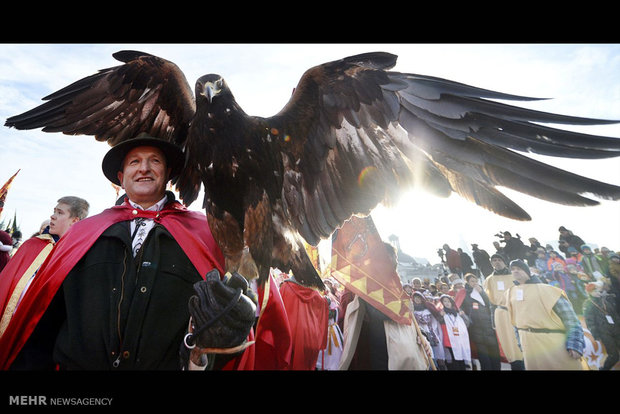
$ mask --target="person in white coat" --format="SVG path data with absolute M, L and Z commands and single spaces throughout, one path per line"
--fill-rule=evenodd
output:
M 444 330 L 444 347 L 447 348 L 445 353 L 447 366 L 449 370 L 462 370 L 471 369 L 471 350 L 467 325 L 467 317 L 463 312 L 459 310 L 453 298 L 448 295 L 441 295 L 440 300 L 442 307 L 441 314 L 444 320 L 442 327 Z

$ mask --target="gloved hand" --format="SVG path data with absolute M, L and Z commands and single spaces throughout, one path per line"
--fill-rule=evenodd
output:
M 256 294 L 249 286 L 248 280 L 240 274 L 236 272 L 232 273 L 228 273 L 225 275 L 224 282 L 226 285 L 234 289 L 241 288 L 244 295 L 246 295 L 257 307 L 258 303 L 258 298 Z
M 206 275 L 206 279 L 193 285 L 197 294 L 189 299 L 189 309 L 193 324 L 191 335 L 186 341 L 190 346 L 194 344 L 201 348 L 210 348 L 225 349 L 237 347 L 244 343 L 255 321 L 256 305 L 247 295 L 249 287 L 246 279 L 235 273 L 225 283 L 221 280 L 219 272 L 215 269 Z

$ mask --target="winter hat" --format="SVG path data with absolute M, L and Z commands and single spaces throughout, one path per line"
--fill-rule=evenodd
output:
M 500 253 L 496 253 L 491 256 L 491 259 L 498 258 L 504 262 L 505 264 L 506 262 L 506 260 L 503 255 L 499 254 Z
M 454 298 L 453 297 L 449 295 L 444 294 L 440 296 L 440 302 L 442 306 L 442 310 L 446 312 L 454 315 L 458 314 L 459 310 L 459 309 Z M 451 308 L 447 308 L 443 306 L 443 299 L 446 298 L 451 302 L 452 306 Z
M 422 299 L 423 299 L 424 301 L 425 297 L 422 292 L 416 291 L 414 291 L 412 295 L 412 297 L 418 296 Z
M 580 247 L 582 252 L 585 250 L 583 249 L 587 249 L 592 250 L 589 245 L 585 244 L 584 244 Z
M 528 276 L 531 277 L 531 273 L 529 267 L 526 263 L 521 260 L 519 260 L 517 259 L 510 262 L 510 267 L 517 267 L 525 271 Z

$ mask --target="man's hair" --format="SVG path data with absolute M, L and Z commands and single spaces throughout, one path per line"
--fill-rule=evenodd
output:
M 85 200 L 81 198 L 73 196 L 65 196 L 57 200 L 58 203 L 63 203 L 68 205 L 69 209 L 70 217 L 76 217 L 81 220 L 87 217 L 89 212 L 89 203 Z

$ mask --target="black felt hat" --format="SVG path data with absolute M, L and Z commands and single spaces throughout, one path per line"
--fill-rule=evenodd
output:
M 184 164 L 184 154 L 181 148 L 174 144 L 165 140 L 145 135 L 140 135 L 138 137 L 124 141 L 111 148 L 104 157 L 102 163 L 102 169 L 105 176 L 114 184 L 119 185 L 118 172 L 122 170 L 122 164 L 128 152 L 137 147 L 144 146 L 150 146 L 159 148 L 165 155 L 168 167 L 172 169 L 169 179 L 172 179 L 179 175 Z

